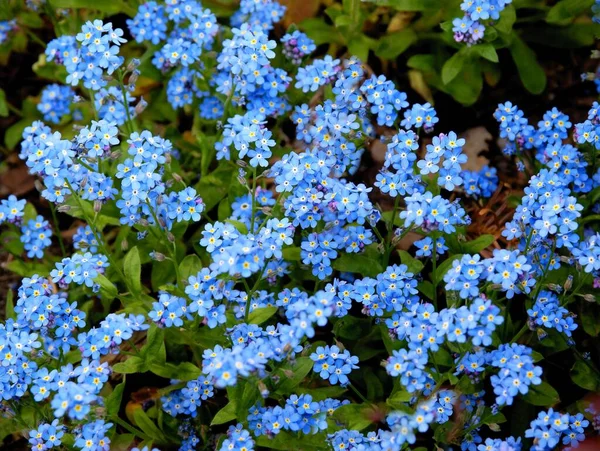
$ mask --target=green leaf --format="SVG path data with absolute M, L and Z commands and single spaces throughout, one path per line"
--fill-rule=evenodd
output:
M 172 262 L 166 260 L 164 261 L 156 261 L 152 262 L 151 280 L 151 284 L 154 291 L 158 291 L 160 287 L 161 287 L 174 281 L 176 277 L 175 271 Z
M 164 329 L 160 328 L 153 323 L 148 330 L 146 343 L 141 350 L 141 354 L 147 364 L 155 363 L 160 364 L 164 363 L 166 359 L 164 340 Z
M 461 243 L 460 247 L 462 252 L 466 254 L 476 254 L 480 252 L 490 246 L 495 241 L 495 237 L 490 234 L 484 234 L 469 242 Z
M 399 250 L 398 252 L 400 256 L 402 264 L 406 265 L 408 268 L 408 272 L 412 273 L 412 274 L 416 275 L 420 274 L 420 273 L 424 266 L 423 262 L 415 258 L 408 252 L 403 250 Z
M 9 114 L 8 104 L 7 104 L 5 91 L 4 90 L 0 88 L 0 117 L 7 117 Z
M 194 186 L 197 192 L 201 193 L 206 212 L 208 212 L 218 205 L 221 200 L 227 195 L 230 187 L 232 175 L 234 172 L 232 168 L 228 165 L 224 165 L 219 167 L 214 171 L 208 175 L 201 178 L 199 182 Z
M 462 258 L 462 254 L 458 254 L 452 256 L 445 260 L 437 267 L 435 272 L 432 276 L 432 280 L 434 287 L 438 285 L 442 280 L 444 276 L 452 267 L 454 261 Z
M 583 14 L 588 12 L 594 3 L 594 0 L 561 0 L 552 7 L 549 11 L 546 20 L 548 23 L 557 25 L 566 23 Z
M 332 416 L 334 420 L 344 423 L 347 427 L 347 429 L 359 431 L 368 427 L 374 422 L 370 417 L 373 412 L 373 408 L 371 405 L 363 404 L 348 404 L 338 407 L 335 411 Z
M 600 307 L 597 303 L 582 302 L 581 305 L 581 310 L 580 319 L 584 330 L 589 336 L 595 337 L 600 334 Z
M 302 21 L 299 25 L 300 29 L 310 36 L 314 40 L 317 45 L 326 44 L 334 44 L 332 43 L 343 45 L 345 42 L 345 37 L 333 26 L 328 24 L 321 18 L 310 18 Z
M 512 33 L 513 27 L 516 21 L 516 11 L 513 5 L 507 5 L 507 7 L 501 12 L 499 21 L 493 26 L 497 31 L 506 34 Z
M 391 7 L 399 11 L 424 11 L 430 9 L 439 9 L 442 5 L 440 0 L 363 0 L 370 3 L 374 3 L 379 6 L 386 6 Z
M 471 47 L 471 49 L 485 59 L 495 63 L 499 62 L 498 54 L 495 48 L 492 44 L 482 44 Z
M 600 35 L 600 24 L 594 23 L 574 23 L 564 27 L 529 27 L 523 31 L 522 38 L 528 42 L 535 42 L 546 46 L 560 48 L 575 48 L 591 46 L 595 41 L 595 37 Z
M 534 94 L 539 94 L 545 90 L 547 80 L 545 72 L 538 62 L 535 53 L 516 35 L 515 35 L 509 48 L 518 70 L 522 82 L 527 90 Z
M 294 389 L 298 386 L 311 371 L 314 363 L 309 357 L 299 357 L 291 367 L 288 367 L 286 371 L 282 369 L 277 370 L 278 375 L 281 377 L 281 382 L 276 390 L 276 394 L 291 394 Z M 291 375 L 287 372 L 291 371 Z
M 49 263 L 25 262 L 21 260 L 14 260 L 4 264 L 4 268 L 17 274 L 23 277 L 30 277 L 35 274 L 49 274 L 52 269 L 53 264 Z
M 256 439 L 256 443 L 259 447 L 258 449 L 266 448 L 284 451 L 294 450 L 301 451 L 322 451 L 332 449 L 327 444 L 325 433 L 309 434 L 303 434 L 300 439 L 297 434 L 283 430 L 273 437 L 262 435 Z
M 123 268 L 128 287 L 132 290 L 132 295 L 138 295 L 142 293 L 141 278 L 141 262 L 139 252 L 137 246 L 134 246 L 126 255 L 123 261 Z
M 120 409 L 123 394 L 125 387 L 125 380 L 116 386 L 110 394 L 106 397 L 105 404 L 107 415 L 110 416 L 117 415 Z
M 466 47 L 463 47 L 445 62 L 442 68 L 441 77 L 442 75 L 442 82 L 446 85 L 453 81 L 463 68 L 468 58 L 467 53 Z
M 182 261 L 179 267 L 180 276 L 186 281 L 190 276 L 194 276 L 204 267 L 199 257 L 195 254 L 191 254 L 186 256 Z
M 127 360 L 123 362 L 119 362 L 113 365 L 113 369 L 116 373 L 127 374 L 140 373 L 145 372 L 147 368 L 145 362 L 140 357 L 134 356 L 130 356 Z
M 398 409 L 403 407 L 410 401 L 413 396 L 405 390 L 402 389 L 394 393 L 386 400 L 386 404 L 393 408 Z
M 102 274 L 98 274 L 94 280 L 100 287 L 100 294 L 103 300 L 110 301 L 117 297 L 118 293 L 117 287 L 109 280 Z
M 295 392 L 299 394 L 307 394 L 312 395 L 313 401 L 317 402 L 329 398 L 337 398 L 344 394 L 348 390 L 344 388 L 339 386 L 330 386 L 328 387 L 322 387 L 314 389 L 302 387 L 297 387 Z
M 148 416 L 142 408 L 134 409 L 133 418 L 137 426 L 149 437 L 159 443 L 167 443 L 168 441 L 164 434 Z
M 332 262 L 332 267 L 336 270 L 344 272 L 358 273 L 368 277 L 375 277 L 383 271 L 383 270 L 379 261 L 361 254 L 350 254 L 344 253 Z
M 170 363 L 153 363 L 149 366 L 149 370 L 155 374 L 168 379 L 175 379 L 183 381 L 188 381 L 196 379 L 201 375 L 201 371 L 197 366 L 190 362 L 184 362 L 177 365 Z
M 236 405 L 235 400 L 232 400 L 220 410 L 216 414 L 211 422 L 211 426 L 223 424 L 232 421 L 236 419 Z
M 424 280 L 418 283 L 417 288 L 420 292 L 428 298 L 432 300 L 433 300 L 434 296 L 435 289 L 432 283 L 429 281 Z
M 406 51 L 411 45 L 417 41 L 417 35 L 411 27 L 403 30 L 383 36 L 379 39 L 377 48 L 375 50 L 375 54 L 380 58 L 393 60 Z
M 347 315 L 336 320 L 333 328 L 333 332 L 336 337 L 351 340 L 357 340 L 361 337 L 368 335 L 372 327 L 371 319 L 363 318 L 357 318 L 350 315 Z
M 22 119 L 9 127 L 9 128 L 5 130 L 5 144 L 8 149 L 12 150 L 21 142 L 24 129 L 33 123 L 33 119 Z
M 55 9 L 60 8 L 86 9 L 97 10 L 111 15 L 113 14 L 124 13 L 132 17 L 136 14 L 136 10 L 131 3 L 120 0 L 101 1 L 93 0 L 52 0 L 52 5 Z
M 16 319 L 16 315 L 14 309 L 14 299 L 13 301 L 14 295 L 13 291 L 10 287 L 8 289 L 5 302 L 6 303 L 5 310 L 5 319 Z
M 250 312 L 248 319 L 248 324 L 254 324 L 259 325 L 265 322 L 274 315 L 275 315 L 278 310 L 278 307 L 274 306 L 269 307 L 259 308 Z
M 549 407 L 554 405 L 561 401 L 556 390 L 550 385 L 544 381 L 539 385 L 529 385 L 529 391 L 523 397 L 524 400 L 530 404 L 537 406 Z
M 2 246 L 5 250 L 18 257 L 22 255 L 24 251 L 24 243 L 20 239 L 21 234 L 13 230 L 6 230 L 0 234 L 0 242 Z
M 282 253 L 283 259 L 287 261 L 300 261 L 301 259 L 301 248 L 296 246 L 293 246 L 282 249 Z
M 361 33 L 351 38 L 347 44 L 348 50 L 351 54 L 356 56 L 363 61 L 368 61 L 369 51 L 372 45 L 374 46 L 375 41 Z
M 597 372 L 596 372 L 588 365 L 592 365 L 591 363 L 587 364 L 585 362 L 578 358 L 572 368 L 570 373 L 572 381 L 576 384 L 585 389 L 593 392 L 597 392 L 600 388 L 600 379 Z

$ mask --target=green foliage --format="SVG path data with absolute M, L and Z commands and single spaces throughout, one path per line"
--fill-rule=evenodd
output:
M 299 26 L 319 44 L 328 44 L 335 47 L 346 46 L 350 52 L 366 61 L 373 57 L 411 68 L 422 73 L 419 77 L 409 74 L 410 85 L 430 102 L 429 91 L 431 87 L 448 94 L 462 104 L 471 105 L 478 99 L 485 82 L 495 86 L 501 76 L 511 76 L 508 54 L 512 57 L 524 88 L 534 94 L 540 94 L 546 88 L 546 77 L 529 43 L 550 47 L 565 48 L 592 46 L 595 35 L 600 34 L 600 25 L 589 22 L 589 12 L 594 0 L 561 0 L 557 2 L 541 1 L 537 2 L 515 1 L 502 12 L 498 21 L 486 25 L 485 37 L 481 43 L 470 47 L 453 41 L 452 20 L 463 15 L 460 9 L 461 0 L 368 0 L 357 5 L 347 1 L 334 2 L 326 9 L 327 17 L 306 19 Z M 530 7 L 535 7 L 535 15 L 531 17 Z

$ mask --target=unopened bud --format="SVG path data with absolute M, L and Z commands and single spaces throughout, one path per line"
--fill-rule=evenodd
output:
M 249 188 L 247 182 L 247 181 L 244 177 L 238 176 L 237 179 L 240 184 Z
M 261 210 L 264 214 L 270 216 L 272 211 L 272 208 L 267 206 L 263 207 L 262 206 Z
M 170 242 L 174 242 L 175 241 L 175 237 L 171 232 L 167 232 L 167 237 Z
M 81 183 L 80 181 L 80 186 L 81 188 L 85 187 L 85 186 L 87 183 L 88 179 L 88 175 L 85 175 L 82 179 Z
M 137 116 L 141 114 L 145 109 L 147 107 L 148 103 L 142 98 L 135 107 L 134 112 L 135 115 Z
M 566 263 L 570 263 L 571 259 L 571 258 L 567 256 L 562 256 L 561 254 L 560 258 L 561 262 Z
M 60 205 L 57 209 L 58 212 L 65 213 L 69 212 L 71 208 L 69 205 Z
M 147 219 L 143 218 L 141 218 L 138 222 L 140 225 L 145 227 L 149 226 L 149 223 Z
M 164 219 L 163 218 L 159 218 L 159 225 L 163 228 L 167 227 L 166 226 L 166 223 Z
M 41 181 L 36 179 L 34 183 L 34 185 L 37 191 L 42 192 L 44 190 L 44 186 L 41 182 Z
M 111 82 L 115 79 L 111 76 L 106 74 L 102 76 L 103 80 L 108 81 L 106 82 Z
M 82 96 L 76 95 L 73 98 L 72 103 L 76 104 L 81 103 L 85 100 L 81 97 Z
M 156 200 L 156 204 L 160 206 L 161 205 L 163 204 L 164 199 L 162 195 L 159 195 Z
M 288 369 L 284 369 L 283 371 L 284 375 L 288 378 L 292 378 L 294 376 L 294 372 L 293 371 Z
M 243 168 L 245 168 L 249 165 L 244 160 L 238 159 L 236 162 L 237 165 Z
M 122 152 L 118 151 L 114 151 L 110 153 L 109 156 L 112 159 L 119 159 L 122 154 Z
M 140 73 L 138 70 L 133 70 L 129 78 L 128 83 L 130 86 L 135 85 L 135 84 L 139 77 Z
M 258 384 L 258 388 L 262 397 L 266 399 L 269 395 L 269 391 L 266 385 L 261 381 L 259 381 Z
M 136 58 L 133 58 L 129 63 L 126 69 L 128 72 L 135 71 L 136 68 L 139 67 L 140 63 L 140 60 Z
M 592 303 L 596 302 L 596 296 L 590 293 L 586 294 L 583 297 L 585 301 Z
M 572 287 L 573 283 L 573 276 L 571 275 L 569 275 L 563 286 L 564 290 L 567 291 Z
M 551 291 L 559 292 L 562 291 L 562 287 L 557 284 L 551 283 L 550 284 L 549 282 L 548 287 Z
M 165 260 L 165 255 L 159 252 L 152 252 L 151 251 L 150 256 L 152 259 L 160 262 Z
M 182 178 L 179 174 L 175 173 L 172 174 L 173 179 L 177 182 L 182 182 Z
M 500 429 L 499 425 L 495 423 L 492 423 L 488 425 L 489 429 L 495 432 L 499 432 L 500 430 Z
M 125 239 L 124 238 L 121 242 L 121 250 L 123 251 L 127 251 L 129 247 L 129 244 L 127 240 Z
M 170 164 L 172 160 L 172 157 L 170 153 L 166 153 L 168 154 L 165 154 L 165 162 L 166 164 Z
M 93 206 L 94 211 L 95 213 L 99 213 L 101 211 L 102 207 L 102 202 L 99 200 L 95 200 Z
M 383 244 L 381 243 L 377 245 L 377 250 L 380 254 L 384 254 L 385 250 L 385 248 Z

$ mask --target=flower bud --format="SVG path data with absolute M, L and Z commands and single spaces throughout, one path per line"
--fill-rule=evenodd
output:
M 236 162 L 237 165 L 243 168 L 245 168 L 249 165 L 244 160 L 238 159 Z
M 167 237 L 170 242 L 174 242 L 175 241 L 175 237 L 171 232 L 167 232 Z
M 99 213 L 101 210 L 102 206 L 102 202 L 99 200 L 95 200 L 93 206 L 93 207 L 95 213 Z
M 585 301 L 592 303 L 596 302 L 596 298 L 593 294 L 589 293 L 587 295 L 586 293 L 583 297 Z
M 154 251 L 150 253 L 151 260 L 152 259 L 160 262 L 165 260 L 165 255 L 159 252 Z
M 125 239 L 124 238 L 121 242 L 121 250 L 123 251 L 127 251 L 129 247 L 128 241 Z
M 138 67 L 139 67 L 141 62 L 140 61 L 138 58 L 133 58 L 129 63 L 126 69 L 129 72 L 133 71 Z
M 57 211 L 62 213 L 66 213 L 70 211 L 71 207 L 68 205 L 60 205 L 59 207 L 58 205 Z
M 182 182 L 183 179 L 182 178 L 179 174 L 175 173 L 172 174 L 173 179 L 177 182 Z
M 572 287 L 573 283 L 573 276 L 571 275 L 569 275 L 563 286 L 564 290 L 567 291 Z
M 142 113 L 145 109 L 147 107 L 148 103 L 142 98 L 135 107 L 134 112 L 135 116 L 137 116 Z
M 40 180 L 36 179 L 34 183 L 34 185 L 37 191 L 42 192 L 44 190 L 44 186 L 41 182 Z

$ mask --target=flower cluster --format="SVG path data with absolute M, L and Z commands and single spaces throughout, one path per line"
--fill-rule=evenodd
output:
M 315 363 L 313 370 L 319 373 L 321 378 L 327 380 L 332 384 L 339 384 L 343 386 L 347 385 L 349 381 L 347 375 L 354 369 L 358 369 L 358 358 L 355 356 L 351 356 L 347 350 L 341 351 L 335 344 L 334 346 L 318 347 L 314 353 L 310 357 Z
M 452 21 L 455 42 L 463 42 L 469 45 L 475 44 L 483 38 L 486 29 L 482 22 L 485 21 L 495 21 L 500 18 L 500 14 L 512 0 L 464 0 L 461 4 L 461 8 L 464 12 L 463 18 L 457 18 Z
M 152 0 L 141 5 L 126 23 L 135 42 L 124 47 L 123 31 L 99 20 L 86 21 L 77 35 L 56 37 L 46 46 L 46 60 L 66 66 L 68 86 L 55 84 L 44 87 L 38 107 L 46 122 L 60 125 L 60 133 L 39 120 L 24 128 L 20 155 L 52 211 L 57 229 L 71 217 L 70 233 L 60 233 L 61 258 L 49 248 L 53 231 L 48 221 L 15 195 L 0 201 L 0 223 L 11 255 L 5 267 L 24 276 L 0 328 L 0 410 L 27 425 L 29 443 L 34 451 L 66 446 L 85 451 L 151 446 L 150 442 L 184 451 L 213 446 L 220 450 L 250 450 L 269 445 L 279 448 L 400 451 L 419 442 L 446 448 L 460 442 L 463 451 L 522 450 L 532 438 L 533 449 L 546 450 L 583 441 L 589 421 L 572 406 L 567 414 L 541 412 L 523 437 L 503 437 L 504 406 L 523 403 L 549 406 L 554 400 L 546 347 L 560 337 L 573 382 L 586 389 L 600 377 L 578 334 L 598 334 L 591 321 L 571 312 L 598 313 L 593 290 L 600 285 L 600 235 L 598 225 L 600 106 L 595 102 L 584 122 L 574 125 L 566 114 L 553 107 L 536 123 L 509 101 L 495 110 L 507 160 L 529 176 L 521 195 L 498 208 L 511 220 L 503 225 L 482 222 L 507 185 L 493 166 L 466 171 L 465 143 L 458 130 L 432 134 L 440 119 L 431 103 L 412 103 L 390 78 L 373 73 L 356 58 L 318 54 L 310 32 L 291 31 L 278 41 L 285 7 L 273 0 L 243 0 L 235 13 L 222 4 L 213 12 L 194 0 Z M 455 39 L 470 45 L 482 40 L 486 26 L 499 19 L 509 0 L 464 0 L 461 7 L 466 17 L 454 21 Z M 386 150 L 383 164 L 365 175 L 372 147 L 381 143 Z M 132 391 L 142 381 L 144 397 Z

